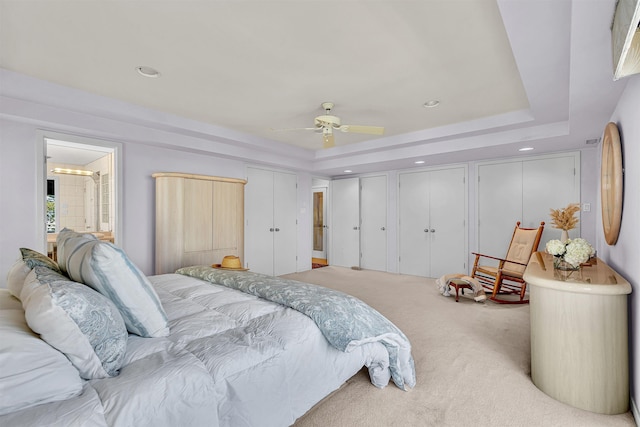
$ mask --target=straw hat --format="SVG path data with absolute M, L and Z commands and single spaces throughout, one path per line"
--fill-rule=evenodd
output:
M 242 267 L 240 260 L 237 256 L 228 255 L 224 257 L 221 264 L 213 264 L 212 267 L 215 268 L 227 270 L 245 271 L 249 269 Z

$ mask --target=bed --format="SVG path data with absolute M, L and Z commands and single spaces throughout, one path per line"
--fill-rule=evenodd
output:
M 308 284 L 245 272 L 225 272 L 206 266 L 189 267 L 172 274 L 145 277 L 115 245 L 68 232 L 60 234 L 57 264 L 34 252 L 24 252 L 8 276 L 8 290 L 0 290 L 0 331 L 4 337 L 0 345 L 0 425 L 14 426 L 73 425 L 112 426 L 288 426 L 366 365 L 373 385 L 382 388 L 391 381 L 404 390 L 416 385 L 409 341 L 394 325 L 361 301 L 347 295 Z

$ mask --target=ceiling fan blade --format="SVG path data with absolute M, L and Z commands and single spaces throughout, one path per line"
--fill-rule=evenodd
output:
M 342 125 L 338 128 L 343 132 L 356 133 L 376 135 L 382 135 L 384 132 L 384 127 L 372 126 L 350 125 Z
M 323 135 L 323 148 L 330 148 L 335 146 L 334 134 L 330 133 L 326 133 L 324 134 Z
M 304 128 L 269 128 L 270 130 L 275 132 L 288 131 L 305 130 L 322 131 L 322 127 L 308 127 Z

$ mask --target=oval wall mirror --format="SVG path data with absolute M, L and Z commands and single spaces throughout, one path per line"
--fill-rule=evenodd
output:
M 607 244 L 614 245 L 617 241 L 620 229 L 623 199 L 623 180 L 622 157 L 620 138 L 618 128 L 615 123 L 609 122 L 605 128 L 602 147 L 601 172 L 601 196 L 602 218 L 604 233 Z

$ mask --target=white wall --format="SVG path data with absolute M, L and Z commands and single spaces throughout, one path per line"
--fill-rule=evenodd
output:
M 624 167 L 624 196 L 622 220 L 619 237 L 616 244 L 612 246 L 607 245 L 604 236 L 600 215 L 598 215 L 597 236 L 597 244 L 598 256 L 628 280 L 632 286 L 632 293 L 629 297 L 629 313 L 631 397 L 636 406 L 634 413 L 637 423 L 640 419 L 637 406 L 640 402 L 640 313 L 640 242 L 640 98 L 640 75 L 630 76 L 625 90 L 610 120 L 617 123 L 620 132 Z

